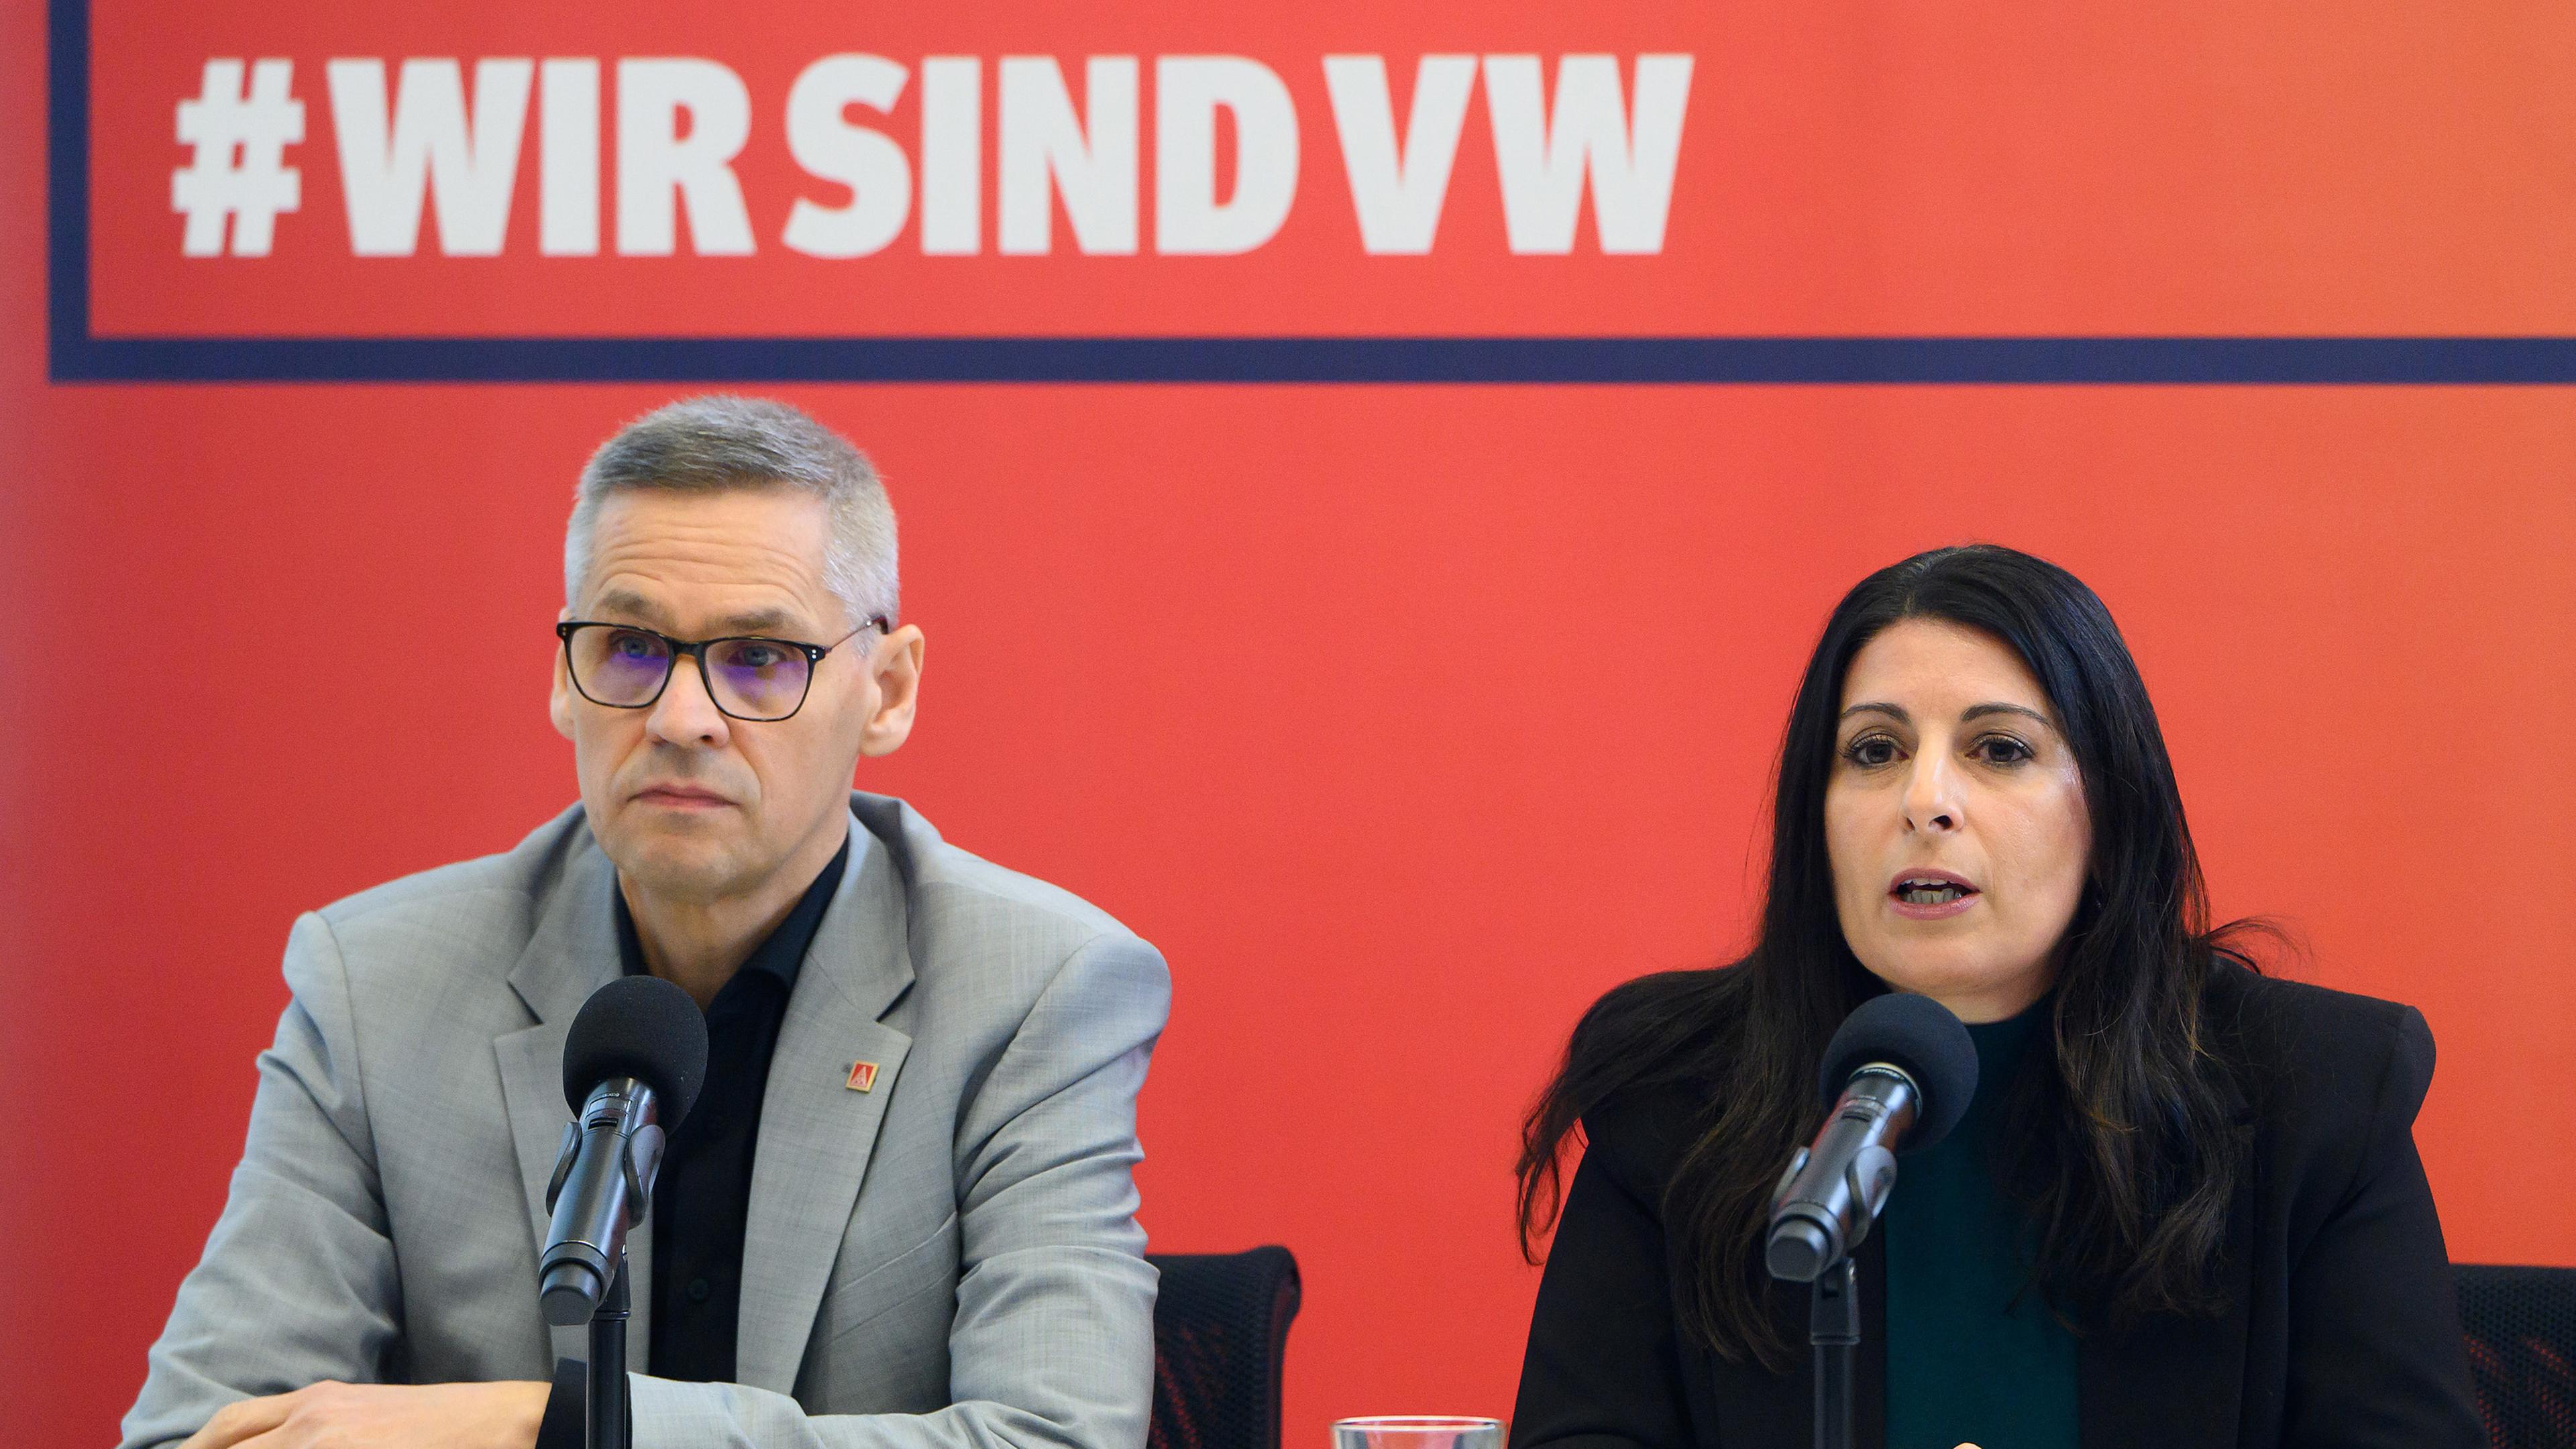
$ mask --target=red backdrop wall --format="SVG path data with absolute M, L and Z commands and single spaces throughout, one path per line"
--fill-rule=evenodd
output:
M 1162 1251 L 1291 1245 L 1308 1286 L 1289 1361 L 1287 1443 L 1317 1449 L 1328 1418 L 1360 1412 L 1508 1412 L 1535 1274 L 1516 1258 L 1509 1215 L 1514 1123 L 1586 1002 L 1632 974 L 1719 959 L 1744 939 L 1767 773 L 1797 671 L 1827 608 L 1861 573 L 1925 546 L 1993 538 L 2066 563 L 2111 604 L 2154 690 L 2221 910 L 2284 917 L 2311 947 L 2290 974 L 2420 1005 L 2441 1041 L 2441 1069 L 2418 1129 L 2455 1258 L 2576 1264 L 2576 1168 L 2498 1104 L 2576 1064 L 2567 918 L 2576 863 L 2576 667 L 2564 636 L 2576 609 L 2576 399 L 2563 389 L 788 385 L 769 388 L 841 427 L 877 457 L 903 515 L 907 613 L 931 640 L 915 742 L 857 782 L 909 797 L 956 842 L 1097 900 L 1165 950 L 1178 995 L 1144 1102 L 1146 1225 Z M 573 797 L 569 752 L 542 714 L 569 483 L 592 445 L 680 385 L 60 384 L 46 374 L 40 154 L 0 150 L 0 409 L 0 714 L 12 738 L 0 791 L 0 1390 L 15 1443 L 101 1442 L 131 1397 L 171 1294 L 217 1211 L 282 993 L 276 957 L 293 914 L 398 874 L 504 847 Z M 2566 180 L 2565 142 L 2503 156 L 2483 183 L 2509 237 L 2487 243 L 2414 183 L 2446 167 L 2350 142 L 2284 228 L 2338 235 L 2336 176 L 2406 241 L 2350 236 L 2334 257 L 2235 238 L 2306 289 L 2250 305 L 2240 330 L 2504 329 L 2563 325 L 2566 286 L 2504 296 L 2492 273 L 2551 263 L 2572 233 L 2562 188 L 2532 220 L 2497 198 Z M 1982 324 L 2017 331 L 2129 306 L 2097 260 L 1959 284 L 2073 300 Z M 40 16 L 0 15 L 0 123 L 21 138 L 43 131 Z M 2177 223 L 2151 287 L 2186 291 L 2209 235 Z M 2361 110 L 2365 76 L 2347 67 L 2313 90 Z M 2190 305 L 2219 320 L 2238 280 L 2212 279 Z M 193 72 L 153 95 L 156 139 Z M 2473 273 L 2446 283 L 2416 274 L 2423 257 Z M 2419 144 L 2475 152 L 2495 130 Z M 2260 154 L 2295 172 L 2297 134 Z

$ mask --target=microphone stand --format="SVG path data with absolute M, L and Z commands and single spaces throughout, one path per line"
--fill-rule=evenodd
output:
M 1814 1444 L 1817 1449 L 1852 1449 L 1854 1438 L 1854 1383 L 1857 1345 L 1861 1342 L 1861 1323 L 1855 1269 L 1848 1255 L 1811 1281 L 1810 1339 L 1814 1361 Z
M 631 1091 L 596 1096 L 579 1119 L 568 1124 L 546 1200 L 549 1213 L 557 1215 L 549 1237 L 565 1237 L 541 1257 L 541 1297 L 550 1323 L 568 1327 L 581 1320 L 554 1316 L 587 1296 L 583 1290 L 607 1271 L 608 1249 L 614 1247 L 615 1268 L 591 1310 L 589 1356 L 585 1367 L 584 1438 L 587 1449 L 632 1449 L 631 1385 L 627 1373 L 627 1328 L 631 1310 L 630 1273 L 623 1235 L 646 1216 L 664 1149 L 664 1134 L 655 1119 L 652 1095 L 630 1080 Z M 596 1167 L 573 1183 L 586 1134 L 597 1132 L 626 1136 L 614 1168 Z M 593 1205 L 606 1208 L 611 1224 L 602 1244 L 568 1236 L 565 1214 L 578 1224 Z M 631 1123 L 631 1137 L 619 1129 Z
M 585 1399 L 585 1438 L 588 1449 L 632 1449 L 631 1385 L 627 1375 L 627 1326 L 630 1313 L 629 1275 L 625 1253 L 621 1250 L 616 1272 L 589 1324 L 590 1348 Z

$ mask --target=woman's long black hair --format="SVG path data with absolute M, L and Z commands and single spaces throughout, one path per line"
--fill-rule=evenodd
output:
M 2105 605 L 2065 569 L 2011 549 L 1978 544 L 1923 553 L 1865 578 L 1833 610 L 1798 689 L 1779 760 L 1765 907 L 1753 949 L 1730 969 L 1672 974 L 1611 992 L 1576 1028 L 1563 1065 L 1525 1120 L 1519 1172 L 1522 1245 L 1534 1262 L 1562 1204 L 1563 1149 L 1582 1116 L 1621 1092 L 1684 1083 L 1703 1106 L 1662 1203 L 1669 1252 L 1690 1271 L 1682 1306 L 1687 1329 L 1722 1356 L 1786 1368 L 1796 1360 L 1773 1318 L 1759 1249 L 1778 1172 L 1824 1115 L 1813 1084 L 1824 1045 L 1844 1016 L 1886 987 L 1857 962 L 1839 931 L 1823 818 L 1844 680 L 1855 654 L 1898 619 L 1937 619 L 1986 633 L 2014 651 L 2044 689 L 2081 770 L 2093 835 L 2089 876 L 2062 947 L 2048 1040 L 2011 1088 L 2006 1185 L 2034 1223 L 2038 1286 L 2078 1325 L 2095 1310 L 2124 1321 L 2149 1312 L 2215 1312 L 2227 1206 L 2245 1153 L 2229 1098 L 2228 1067 L 2203 1014 L 2203 986 L 2236 928 L 2210 930 L 2203 884 L 2170 761 L 2142 679 Z

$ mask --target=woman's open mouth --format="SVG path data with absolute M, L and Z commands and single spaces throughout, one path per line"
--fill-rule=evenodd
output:
M 1891 884 L 1889 894 L 1900 914 L 1921 918 L 1936 918 L 1951 915 L 1966 908 L 1979 894 L 1978 889 L 1964 879 L 1948 872 L 1927 870 L 1902 872 Z

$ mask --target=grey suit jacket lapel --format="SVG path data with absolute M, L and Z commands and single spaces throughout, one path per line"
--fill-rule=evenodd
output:
M 880 1020 L 913 981 L 904 888 L 890 851 L 854 819 L 851 863 L 817 930 L 782 1023 L 764 1096 L 747 1217 L 736 1374 L 741 1383 L 792 1394 L 828 1278 L 852 1215 L 858 1192 L 910 1038 Z M 864 1092 L 850 1085 L 854 1066 L 874 1062 L 874 1081 Z
M 536 1023 L 494 1039 L 504 1098 L 526 1194 L 534 1253 L 542 1250 L 549 1219 L 544 1198 L 571 1111 L 563 1093 L 562 1056 L 571 1022 L 590 994 L 622 973 L 610 893 L 616 888 L 614 869 L 584 831 L 542 907 L 537 926 L 508 979 Z M 629 1232 L 627 1249 L 631 1290 L 630 1346 L 650 1343 L 651 1232 L 649 1219 Z M 586 1329 L 555 1329 L 554 1346 L 559 1356 L 586 1357 Z M 528 1284 L 530 1309 L 537 1309 L 536 1282 Z

